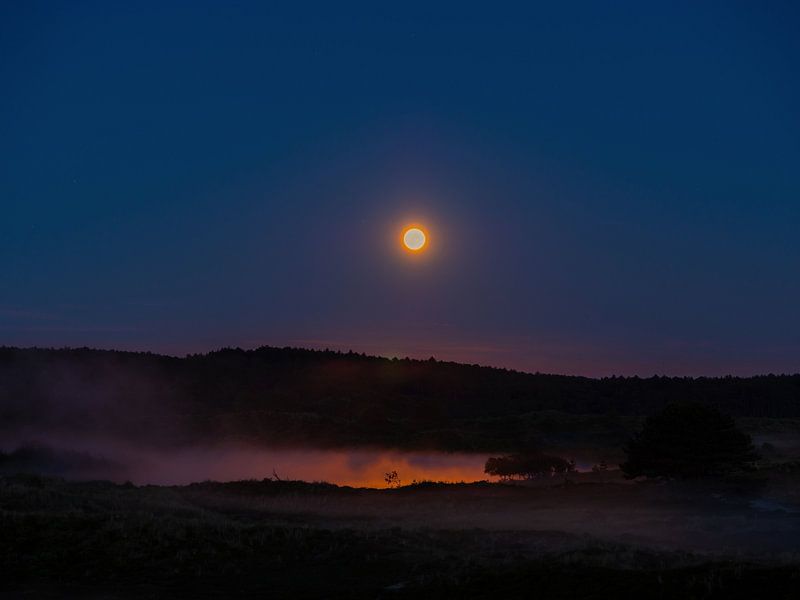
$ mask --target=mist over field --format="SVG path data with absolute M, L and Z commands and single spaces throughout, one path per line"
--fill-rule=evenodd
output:
M 526 374 L 427 361 L 396 361 L 344 354 L 266 348 L 249 352 L 234 350 L 181 359 L 152 355 L 80 350 L 1 350 L 0 358 L 0 407 L 3 417 L 0 474 L 26 472 L 77 480 L 110 480 L 120 484 L 184 486 L 200 481 L 324 481 L 342 486 L 377 488 L 408 486 L 407 491 L 385 490 L 391 495 L 326 493 L 318 500 L 308 489 L 295 498 L 281 494 L 249 498 L 220 492 L 220 502 L 279 515 L 310 514 L 338 528 L 348 523 L 371 523 L 370 527 L 445 527 L 527 532 L 556 531 L 652 548 L 756 556 L 774 556 L 795 551 L 798 499 L 789 475 L 776 475 L 758 484 L 644 485 L 624 479 L 616 465 L 624 459 L 622 447 L 649 411 L 685 392 L 740 413 L 739 421 L 774 460 L 785 462 L 800 456 L 800 420 L 771 418 L 796 410 L 791 400 L 798 377 L 713 380 L 669 379 L 593 380 Z M 520 482 L 493 492 L 491 487 L 428 490 L 426 482 L 498 481 L 483 471 L 487 457 L 530 448 L 549 451 L 576 461 L 577 472 Z M 762 402 L 749 405 L 730 390 L 757 389 Z M 600 403 L 615 406 L 628 412 L 600 412 Z M 591 472 L 602 461 L 605 470 Z M 395 470 L 397 479 L 385 480 Z
M 43 472 L 144 483 L 183 484 L 202 479 L 230 480 L 270 476 L 382 487 L 384 473 L 397 469 L 401 480 L 475 481 L 487 478 L 482 465 L 490 455 L 533 448 L 575 460 L 583 472 L 602 460 L 612 467 L 623 460 L 622 446 L 647 415 L 675 398 L 693 397 L 736 414 L 757 439 L 791 455 L 797 448 L 800 410 L 793 399 L 800 387 L 800 376 L 741 379 L 617 378 L 603 380 L 522 373 L 431 361 L 390 360 L 351 354 L 268 348 L 253 351 L 229 350 L 183 358 L 90 350 L 24 350 L 0 348 L 0 449 L 8 453 L 34 444 L 50 450 L 26 458 L 28 466 L 40 464 Z
M 76 349 L 0 349 L 0 508 L 7 519 L 5 547 L 15 579 L 7 587 L 50 585 L 19 544 L 29 539 L 51 574 L 78 585 L 113 591 L 120 573 L 139 583 L 141 578 L 118 564 L 141 564 L 140 553 L 164 543 L 175 549 L 156 554 L 145 570 L 163 588 L 189 589 L 197 576 L 225 596 L 231 588 L 220 572 L 240 572 L 242 589 L 259 589 L 264 561 L 277 561 L 296 574 L 290 593 L 306 588 L 311 598 L 334 589 L 359 589 L 359 597 L 447 588 L 446 596 L 489 587 L 493 592 L 520 578 L 562 578 L 579 596 L 601 579 L 622 598 L 638 580 L 641 593 L 672 588 L 680 597 L 693 597 L 685 586 L 698 577 L 718 591 L 778 589 L 796 572 L 800 533 L 800 499 L 796 465 L 800 463 L 800 376 L 741 378 L 586 378 L 524 373 L 444 362 L 385 359 L 354 354 L 265 347 L 250 351 L 231 349 L 180 358 L 150 354 Z M 626 479 L 618 466 L 626 460 L 625 446 L 651 416 L 684 399 L 734 415 L 737 425 L 753 437 L 761 469 L 738 478 L 681 481 Z M 506 477 L 486 474 L 487 458 L 546 453 L 573 470 Z M 190 554 L 183 540 L 192 538 L 211 548 L 229 544 L 223 555 L 248 557 L 229 562 L 217 555 Z M 347 568 L 333 569 L 338 560 L 375 562 L 370 576 L 354 582 Z M 307 578 L 315 555 L 333 570 L 325 582 Z M 62 539 L 81 540 L 82 554 L 66 554 Z
M 619 598 L 641 584 L 640 592 L 663 588 L 685 598 L 697 577 L 719 592 L 779 589 L 796 574 L 800 526 L 800 422 L 795 397 L 800 380 L 797 376 L 742 379 L 631 378 L 598 380 L 522 373 L 431 361 L 391 360 L 348 354 L 287 349 L 229 350 L 183 358 L 89 350 L 25 350 L 0 348 L 0 509 L 6 517 L 5 547 L 16 582 L 50 586 L 18 544 L 30 539 L 48 572 L 75 584 L 113 591 L 120 572 L 140 583 L 139 576 L 118 564 L 140 564 L 143 550 L 168 544 L 145 568 L 162 590 L 174 585 L 186 590 L 197 577 L 224 595 L 231 591 L 223 572 L 240 572 L 243 589 L 258 590 L 265 560 L 283 563 L 298 578 L 286 589 L 306 589 L 311 597 L 337 589 L 358 589 L 360 597 L 447 588 L 445 596 L 488 587 L 495 592 L 519 578 L 564 578 L 577 595 L 588 591 L 600 577 Z M 760 454 L 759 470 L 732 478 L 685 480 L 627 480 L 617 466 L 626 459 L 625 446 L 651 415 L 683 398 L 733 413 L 739 426 L 752 435 Z M 559 461 L 574 460 L 570 470 L 498 478 L 483 471 L 488 458 L 544 453 Z M 353 582 L 348 569 L 333 570 L 325 582 L 307 578 L 315 556 L 327 556 L 325 566 L 356 560 L 375 565 L 369 576 Z M 208 549 L 226 545 L 223 555 L 188 550 L 183 539 L 198 539 Z M 62 539 L 80 540 L 82 553 L 66 554 Z
M 59 459 L 56 472 L 146 483 L 188 483 L 194 479 L 231 479 L 272 476 L 273 470 L 285 478 L 328 480 L 343 484 L 382 485 L 383 473 L 395 469 L 404 481 L 422 480 L 473 481 L 485 478 L 481 470 L 488 455 L 533 448 L 574 459 L 582 471 L 603 460 L 612 467 L 623 460 L 622 445 L 642 423 L 642 419 L 674 399 L 693 398 L 733 413 L 756 440 L 790 456 L 799 449 L 800 409 L 794 399 L 800 391 L 800 376 L 775 376 L 745 379 L 635 378 L 593 379 L 522 373 L 432 361 L 392 360 L 331 352 L 265 348 L 253 351 L 229 350 L 183 358 L 84 349 L 26 350 L 0 348 L 0 448 L 6 452 L 31 444 L 76 456 Z

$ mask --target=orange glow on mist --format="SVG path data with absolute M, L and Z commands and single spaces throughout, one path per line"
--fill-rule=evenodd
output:
M 202 480 L 229 481 L 264 478 L 275 472 L 282 478 L 309 481 L 325 481 L 339 485 L 381 488 L 387 487 L 384 477 L 386 473 L 396 470 L 403 485 L 425 480 L 452 482 L 469 482 L 492 479 L 483 472 L 486 455 L 476 454 L 429 452 L 408 452 L 385 450 L 347 450 L 275 449 L 232 446 L 222 448 L 185 450 L 150 457 L 126 476 L 136 483 L 151 483 L 167 485 L 180 485 Z

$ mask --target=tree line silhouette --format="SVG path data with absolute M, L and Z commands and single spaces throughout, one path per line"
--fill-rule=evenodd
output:
M 576 471 L 575 461 L 540 453 L 529 452 L 489 458 L 485 465 L 485 473 L 498 477 L 502 480 L 509 480 L 517 478 L 526 479 L 534 479 L 568 473 Z
M 743 473 L 756 467 L 759 457 L 752 443 L 751 437 L 737 428 L 734 419 L 714 408 L 691 402 L 675 402 L 646 419 L 641 430 L 631 437 L 624 448 L 628 459 L 619 466 L 626 478 L 633 479 L 638 477 L 672 479 L 687 479 L 722 476 Z M 535 451 L 488 458 L 483 471 L 502 480 L 531 479 L 575 472 L 575 462 Z M 604 461 L 592 467 L 593 472 L 604 472 L 609 468 Z
M 227 349 L 179 358 L 154 354 L 84 349 L 21 349 L 4 347 L 0 351 L 0 427 L 15 428 L 22 424 L 46 421 L 60 427 L 95 429 L 158 437 L 235 437 L 282 442 L 312 442 L 318 445 L 360 443 L 455 449 L 519 450 L 531 444 L 529 421 L 544 410 L 569 415 L 599 415 L 608 417 L 652 415 L 674 401 L 692 401 L 721 410 L 736 417 L 800 417 L 800 375 L 769 375 L 746 378 L 622 377 L 594 378 L 530 373 L 440 361 L 378 358 L 355 353 L 267 347 L 254 350 Z

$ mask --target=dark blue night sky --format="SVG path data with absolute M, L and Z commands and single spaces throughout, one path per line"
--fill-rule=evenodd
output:
M 589 374 L 741 374 L 800 371 L 800 11 L 788 2 L 548 3 L 453 5 L 163 2 L 4 2 L 0 8 L 0 345 L 86 345 L 184 354 L 226 346 L 295 345 L 460 360 L 529 370 Z M 412 258 L 398 250 L 397 234 L 408 221 L 425 223 L 432 239 L 428 253 Z

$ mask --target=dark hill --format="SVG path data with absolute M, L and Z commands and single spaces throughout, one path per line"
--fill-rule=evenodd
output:
M 152 354 L 85 349 L 23 349 L 0 347 L 0 428 L 6 433 L 39 426 L 54 430 L 103 432 L 113 435 L 174 439 L 239 437 L 274 442 L 328 444 L 389 444 L 399 446 L 499 449 L 512 448 L 531 442 L 528 426 L 531 416 L 545 411 L 610 418 L 649 415 L 673 400 L 697 400 L 739 417 L 800 417 L 800 375 L 770 375 L 746 378 L 613 377 L 604 379 L 527 373 L 431 360 L 389 359 L 348 353 L 265 347 L 254 350 L 228 349 L 180 358 Z

